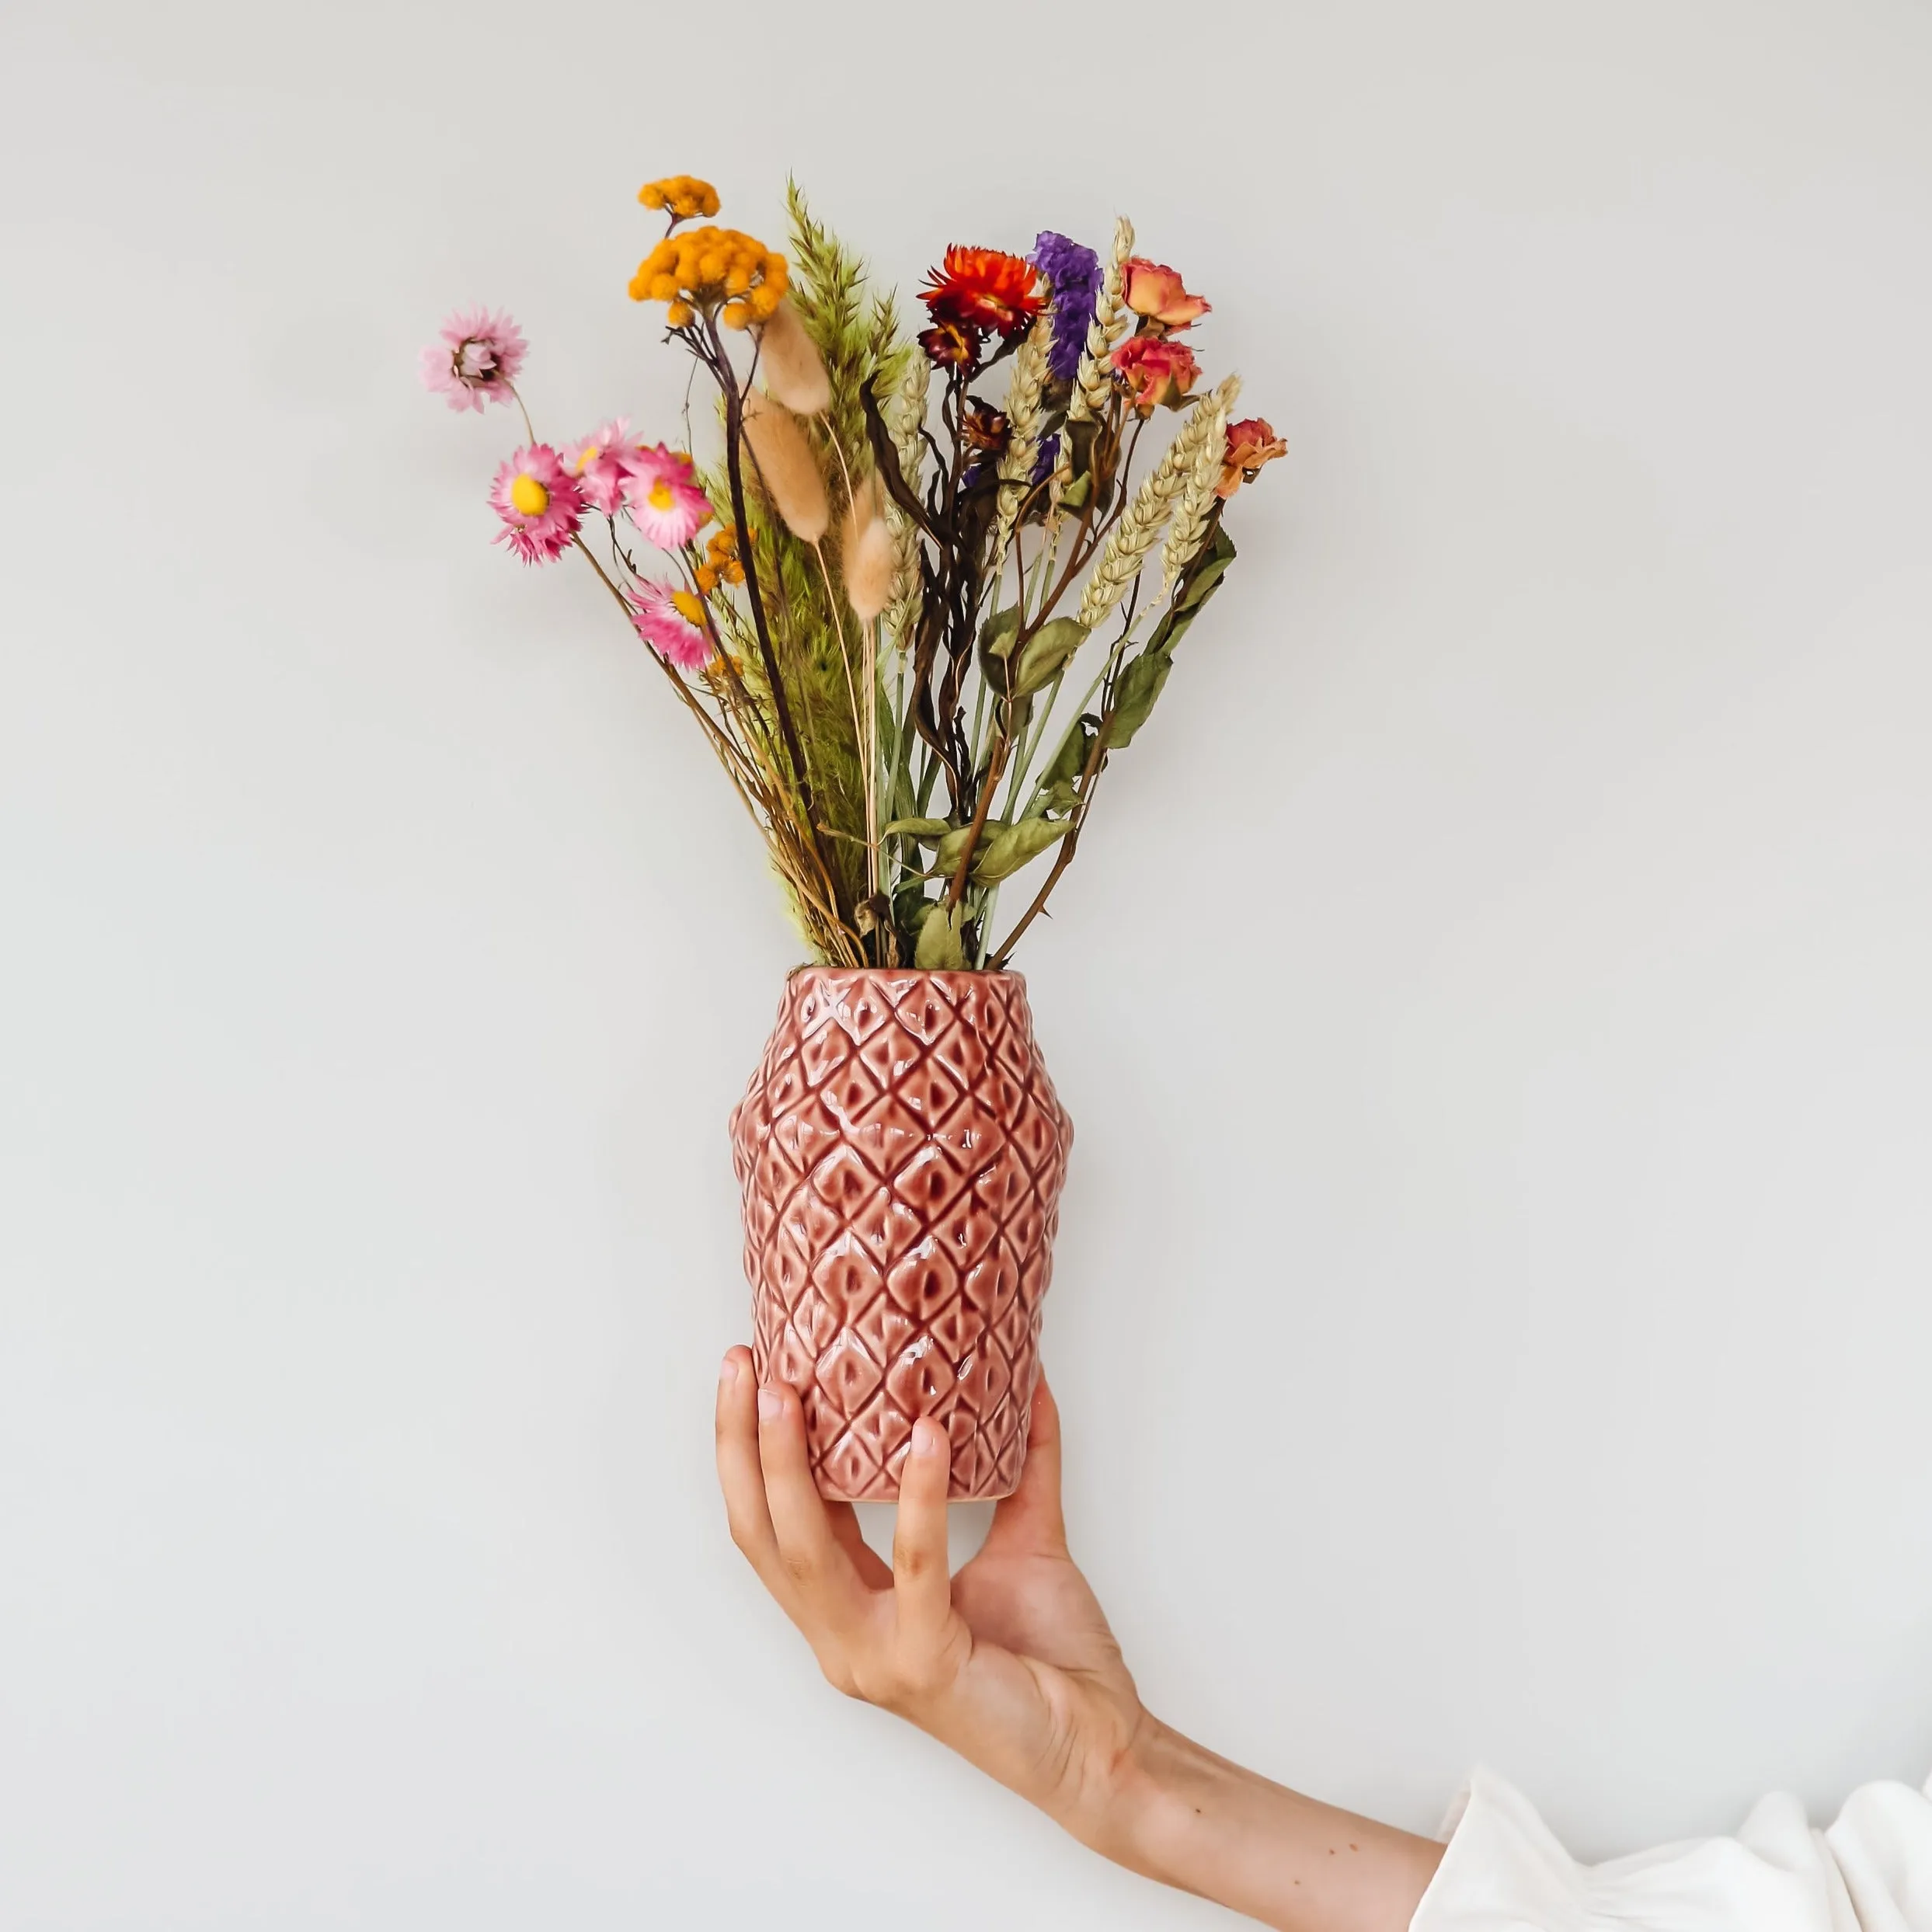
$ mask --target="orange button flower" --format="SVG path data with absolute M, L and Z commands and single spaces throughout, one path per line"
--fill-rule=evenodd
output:
M 668 305 L 667 320 L 673 329 L 687 325 L 697 313 L 715 314 L 725 326 L 740 329 L 771 317 L 785 292 L 789 275 L 785 257 L 736 230 L 708 226 L 666 235 L 641 264 L 628 285 L 633 301 L 660 301 Z
M 689 175 L 677 175 L 646 183 L 639 190 L 638 198 L 646 207 L 668 210 L 675 222 L 700 217 L 709 218 L 719 213 L 719 198 L 715 188 L 708 183 Z

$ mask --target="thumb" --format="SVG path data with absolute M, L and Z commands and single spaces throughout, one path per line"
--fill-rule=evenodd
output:
M 997 1504 L 987 1544 L 1063 1553 L 1067 1547 L 1061 1497 L 1061 1429 L 1057 1406 L 1043 1375 L 1036 1388 L 1030 1412 L 1029 1449 L 1019 1485 L 1014 1493 Z

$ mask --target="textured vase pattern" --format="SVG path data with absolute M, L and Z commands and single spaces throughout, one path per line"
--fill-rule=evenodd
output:
M 775 1029 L 729 1127 L 743 1208 L 756 1368 L 802 1392 L 813 1475 L 826 1497 L 865 1501 L 894 1498 L 914 1419 L 931 1414 L 949 1430 L 954 1499 L 1011 1494 L 1024 1463 L 1043 1299 L 1071 1130 L 1036 1046 L 1023 980 L 1015 974 L 805 968 L 788 980 Z

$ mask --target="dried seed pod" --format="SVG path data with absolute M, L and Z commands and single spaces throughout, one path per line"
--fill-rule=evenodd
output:
M 884 516 L 884 502 L 876 473 L 869 475 L 855 493 L 842 520 L 840 539 L 841 569 L 849 604 L 862 622 L 871 623 L 891 602 L 897 578 L 898 546 Z
M 824 482 L 799 419 L 778 401 L 755 391 L 745 397 L 743 430 L 766 494 L 788 529 L 803 543 L 815 544 L 823 538 L 830 523 L 830 506 Z
M 802 417 L 819 415 L 829 407 L 831 398 L 830 378 L 820 353 L 790 300 L 781 301 L 762 329 L 760 340 L 759 372 L 771 395 Z
M 897 576 L 896 547 L 893 534 L 882 517 L 868 521 L 844 555 L 843 572 L 848 602 L 862 622 L 869 623 L 880 614 L 892 600 Z

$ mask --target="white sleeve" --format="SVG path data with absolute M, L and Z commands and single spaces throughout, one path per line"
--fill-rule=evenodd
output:
M 1411 1932 L 1932 1932 L 1932 1784 L 1922 1794 L 1899 1784 L 1870 1784 L 1854 1794 L 1829 1833 L 1811 1830 L 1795 1798 L 1776 1794 L 1756 1806 L 1737 1836 L 1684 1843 L 1593 1866 L 1573 1860 L 1523 1797 L 1495 1774 L 1478 1768 L 1450 1815 L 1443 1860 L 1412 1923 Z

